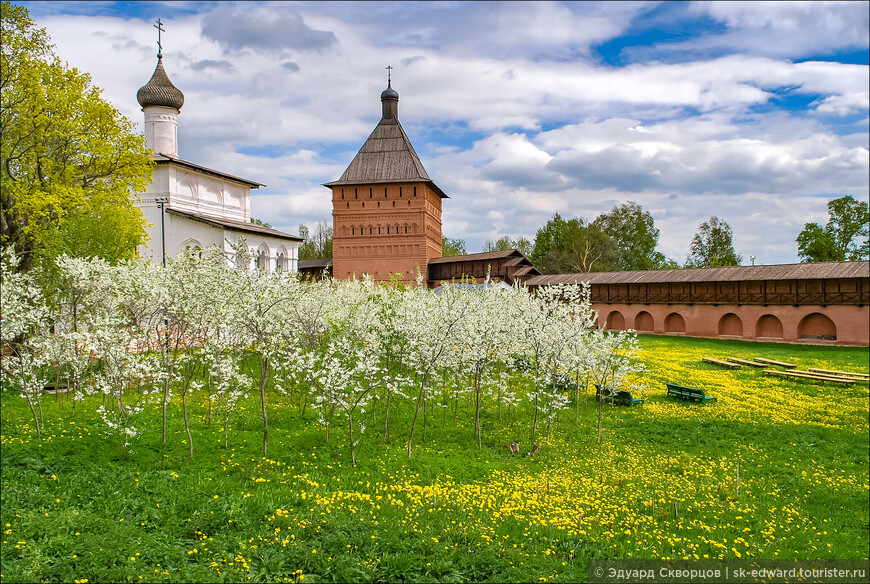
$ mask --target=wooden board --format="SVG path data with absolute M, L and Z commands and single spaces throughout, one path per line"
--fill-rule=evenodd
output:
M 714 364 L 728 367 L 733 369 L 737 369 L 741 368 L 741 365 L 734 363 L 713 358 L 705 357 L 701 359 L 702 361 Z
M 870 374 L 864 373 L 857 373 L 841 371 L 821 369 L 817 368 L 809 368 L 808 370 L 815 373 L 832 374 L 839 376 L 845 376 L 861 378 L 866 379 L 870 378 Z
M 779 366 L 787 368 L 795 368 L 798 366 L 795 364 L 789 363 L 758 357 L 756 357 L 755 360 L 756 361 L 768 364 L 773 365 Z
M 760 368 L 767 367 L 767 364 L 754 361 L 751 361 L 733 357 L 727 357 L 727 360 L 744 365 L 746 365 Z
M 809 374 L 805 372 L 799 372 L 787 371 L 787 372 L 765 369 L 762 373 L 793 378 L 806 379 L 818 381 L 824 381 L 848 384 L 853 384 L 857 381 L 855 379 L 851 379 L 831 377 L 820 376 Z

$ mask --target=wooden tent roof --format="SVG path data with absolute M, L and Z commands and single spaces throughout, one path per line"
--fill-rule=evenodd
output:
M 449 198 L 429 177 L 404 130 L 396 117 L 383 117 L 350 164 L 338 180 L 323 184 L 328 187 L 346 185 L 421 182 L 427 183 L 442 198 Z

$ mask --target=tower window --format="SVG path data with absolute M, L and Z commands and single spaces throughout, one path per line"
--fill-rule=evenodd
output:
M 413 187 L 413 196 L 416 197 L 417 195 L 417 186 Z
M 355 235 L 355 227 L 352 227 L 352 235 Z
M 365 204 L 363 201 L 362 206 L 362 208 L 365 208 Z
M 384 191 L 384 197 L 387 198 L 387 189 L 385 186 Z
M 377 203 L 378 207 L 380 207 L 380 202 Z
M 341 199 L 344 199 L 344 189 L 341 189 Z
M 399 188 L 399 193 L 401 199 L 402 196 L 402 190 L 403 190 L 401 186 Z
M 346 203 L 347 207 L 348 209 L 349 207 L 349 202 Z
M 373 189 L 371 187 L 370 190 L 370 198 L 372 198 Z
M 390 228 L 391 227 L 387 226 L 387 234 L 390 234 Z
M 394 200 L 393 202 L 393 207 L 397 206 L 396 205 L 396 203 Z

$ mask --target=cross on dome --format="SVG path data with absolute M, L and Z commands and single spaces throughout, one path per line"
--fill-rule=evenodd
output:
M 162 24 L 161 19 L 158 18 L 154 27 L 158 29 L 158 52 L 157 54 L 158 58 L 162 58 L 162 49 L 161 36 L 161 32 L 165 32 Z

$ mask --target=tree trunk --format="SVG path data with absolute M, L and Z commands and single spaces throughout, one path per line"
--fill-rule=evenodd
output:
M 389 417 L 391 396 L 392 392 L 388 390 L 386 401 L 385 412 L 385 418 L 384 431 L 383 436 L 382 445 L 385 445 L 386 441 L 389 436 Z
M 349 427 L 349 439 L 350 445 L 352 466 L 353 464 L 355 467 L 355 450 L 353 436 L 353 422 L 352 411 L 348 411 Z
M 265 399 L 265 388 L 267 381 L 269 366 L 269 358 L 261 355 L 260 358 L 261 369 L 260 392 L 261 412 L 264 425 L 263 440 L 263 451 L 264 457 L 267 453 L 268 439 L 268 418 Z
M 407 448 L 408 458 L 411 458 L 413 437 L 421 403 L 425 396 L 425 389 L 426 373 L 422 377 L 421 386 L 416 405 L 415 411 L 409 436 L 409 439 Z
M 603 405 L 604 393 L 603 390 L 598 398 L 598 410 L 597 433 L 597 438 L 596 443 L 600 444 L 601 433 L 602 429 L 602 413 Z
M 478 369 L 475 376 L 475 430 L 477 435 L 479 451 L 482 448 L 481 428 L 480 421 L 481 387 L 480 389 L 482 371 Z
M 189 422 L 188 414 L 186 397 L 187 391 L 185 390 L 182 394 L 183 415 L 187 437 L 188 437 L 189 449 L 189 454 L 192 459 L 193 457 L 193 442 Z

